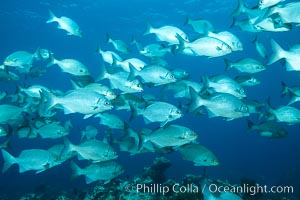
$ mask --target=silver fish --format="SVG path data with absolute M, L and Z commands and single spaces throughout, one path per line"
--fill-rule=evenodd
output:
M 56 22 L 58 23 L 58 27 L 57 28 L 61 29 L 66 31 L 68 35 L 72 35 L 80 37 L 82 37 L 82 32 L 80 28 L 77 23 L 73 20 L 69 18 L 64 16 L 60 17 L 56 17 L 50 9 L 49 11 L 50 16 L 49 19 L 45 22 L 48 23 Z
M 87 125 L 89 126 L 86 126 L 85 130 L 81 131 L 81 142 L 83 139 L 92 140 L 92 139 L 95 140 L 96 138 L 96 137 L 98 134 L 99 133 L 97 128 L 93 126 Z
M 257 35 L 255 39 L 252 43 L 254 43 L 256 49 L 259 54 L 262 58 L 267 58 L 267 52 L 263 44 L 257 41 Z
M 36 128 L 32 127 L 34 134 L 38 134 L 41 138 L 46 138 L 55 139 L 63 137 L 69 134 L 70 132 L 70 128 L 72 125 L 70 121 L 67 121 L 64 126 L 60 125 L 60 122 L 54 122 L 43 124 L 43 125 Z
M 260 84 L 260 81 L 256 78 L 252 76 L 238 76 L 233 79 L 242 86 L 254 86 Z
M 117 39 L 112 39 L 108 33 L 107 32 L 106 38 L 107 36 L 107 42 L 112 44 L 116 50 L 124 54 L 129 54 L 130 52 L 127 45 L 124 41 Z
M 54 94 L 46 92 L 47 91 L 42 90 L 42 101 L 45 105 L 44 110 L 49 110 L 53 107 L 57 105 L 61 106 L 64 110 L 65 114 L 76 113 L 80 113 L 85 115 L 85 119 L 97 113 L 112 109 L 113 106 L 111 104 L 109 100 L 108 100 L 102 95 L 89 90 L 82 89 L 78 89 L 76 90 L 72 90 L 63 96 L 55 96 Z
M 122 91 L 122 93 L 129 93 L 142 92 L 143 90 L 143 86 L 141 82 L 137 79 L 136 78 L 130 79 L 128 79 L 129 75 L 131 75 L 127 72 L 123 71 L 112 72 L 108 72 L 105 67 L 103 67 L 98 78 L 97 77 L 97 81 L 104 79 L 108 79 L 112 88 L 114 89 L 118 89 Z
M 42 172 L 52 167 L 55 160 L 56 159 L 54 155 L 49 152 L 49 151 L 41 149 L 33 149 L 23 150 L 18 157 L 15 157 L 10 154 L 6 151 L 2 149 L 2 153 L 4 160 L 4 165 L 2 171 L 2 172 L 6 172 L 13 164 L 18 164 L 19 166 L 19 172 L 22 173 L 27 171 L 34 170 L 38 173 Z
M 147 29 L 144 34 L 144 35 L 151 34 L 151 33 L 155 34 L 157 39 L 160 41 L 164 41 L 169 43 L 170 44 L 179 44 L 179 42 L 176 36 L 178 34 L 184 41 L 188 41 L 188 37 L 187 36 L 182 30 L 177 27 L 168 25 L 157 28 L 153 28 L 149 23 Z
M 143 145 L 143 149 L 144 147 L 150 151 L 155 152 L 156 149 L 160 149 L 164 148 L 173 147 L 175 148 L 192 142 L 196 140 L 198 136 L 195 132 L 188 128 L 183 126 L 177 125 L 171 125 L 160 128 L 151 132 L 150 134 L 146 135 L 146 134 L 141 136 Z
M 227 93 L 232 95 L 240 99 L 245 98 L 246 96 L 246 94 L 244 90 L 241 85 L 234 80 L 227 76 L 223 75 L 215 75 L 208 78 L 208 77 L 204 75 L 202 78 L 203 84 L 205 88 L 212 88 L 216 91 L 215 92 L 223 93 Z
M 145 108 L 141 109 L 137 107 L 131 106 L 132 113 L 131 118 L 132 119 L 138 116 L 138 115 L 142 115 L 146 123 L 160 122 L 161 124 L 160 125 L 161 127 L 165 126 L 168 122 L 175 120 L 182 117 L 184 115 L 183 114 L 178 108 L 171 104 L 164 102 L 153 102 Z
M 84 175 L 85 177 L 86 183 L 89 184 L 96 181 L 104 181 L 104 185 L 105 184 L 109 183 L 112 179 L 118 176 L 124 172 L 124 170 L 122 166 L 117 163 L 113 161 L 106 161 L 104 162 L 91 164 L 84 168 L 81 168 L 73 162 L 72 161 L 71 166 L 73 173 L 72 177 L 75 178 L 79 176 Z
M 116 152 L 110 145 L 98 140 L 88 140 L 83 142 L 78 145 L 76 145 L 72 144 L 69 140 L 65 139 L 64 142 L 65 143 L 65 147 L 64 151 L 61 155 L 67 155 L 73 152 L 75 152 L 80 156 L 77 158 L 82 159 L 90 160 L 94 163 L 110 160 L 117 158 L 118 156 Z
M 100 124 L 107 126 L 112 129 L 124 129 L 124 124 L 123 120 L 120 119 L 117 115 L 106 113 L 99 113 L 94 117 L 99 117 L 100 119 Z
M 224 59 L 224 60 L 226 64 L 226 70 L 230 69 L 231 68 L 235 68 L 241 72 L 250 73 L 257 73 L 262 71 L 266 69 L 266 67 L 260 62 L 254 59 L 250 58 L 244 58 L 234 62 L 232 62 L 227 59 Z
M 287 136 L 288 134 L 287 130 L 286 130 L 283 128 L 274 123 L 270 122 L 263 122 L 259 124 L 254 124 L 253 122 L 249 121 L 248 122 L 248 129 L 251 131 L 258 131 L 260 136 L 272 138 L 282 138 Z
M 202 145 L 198 144 L 188 144 L 177 148 L 177 149 L 181 155 L 182 155 L 183 159 L 191 161 L 197 166 L 215 166 L 219 165 L 219 162 L 216 156 L 207 148 Z
M 6 57 L 3 63 L 4 66 L 14 67 L 20 71 L 23 72 L 27 73 L 29 72 L 35 58 L 36 58 L 36 54 L 34 52 L 33 54 L 26 51 L 16 51 Z
M 112 65 L 114 60 L 122 61 L 122 58 L 116 53 L 112 51 L 103 51 L 98 45 L 97 52 L 98 53 L 102 56 L 103 61 L 111 65 Z
M 300 123 L 300 110 L 294 107 L 290 106 L 281 106 L 275 109 L 268 107 L 268 112 L 272 114 L 276 119 L 279 122 L 284 122 L 290 125 L 291 125 L 295 124 Z
M 57 64 L 63 72 L 71 74 L 77 76 L 85 76 L 90 75 L 88 68 L 82 63 L 79 61 L 75 59 L 68 59 L 58 60 L 56 59 L 52 56 L 51 62 L 46 66 L 48 67 Z
M 230 47 L 232 51 L 242 51 L 243 49 L 243 45 L 241 41 L 235 35 L 230 32 L 226 31 L 224 31 L 222 32 L 217 33 L 209 32 L 208 31 L 207 36 L 215 38 L 220 40 L 226 43 Z
M 211 37 L 202 37 L 193 41 L 194 42 L 187 42 L 183 40 L 178 34 L 177 37 L 180 43 L 178 49 L 178 51 L 182 53 L 183 54 L 193 56 L 200 56 L 217 57 L 226 55 L 232 52 L 232 50 L 228 44 L 218 39 Z
M 199 33 L 201 34 L 205 34 L 209 31 L 214 31 L 214 28 L 211 22 L 207 20 L 202 19 L 192 20 L 188 15 L 184 24 L 185 25 L 190 25 L 192 26 L 194 31 Z
M 21 116 L 22 112 L 27 112 L 28 110 L 28 106 L 20 107 L 12 105 L 7 104 L 4 104 L 0 105 L 0 124 L 4 124 L 11 120 L 17 119 Z
M 141 77 L 144 83 L 149 83 L 154 85 L 155 86 L 162 85 L 174 82 L 176 81 L 176 79 L 172 72 L 165 68 L 160 66 L 154 65 L 149 65 L 145 67 L 140 71 L 138 71 L 133 67 L 130 64 L 130 73 L 128 77 L 129 80 L 133 80 L 134 78 L 138 76 Z
M 205 106 L 207 109 L 210 118 L 215 117 L 222 117 L 226 119 L 227 120 L 231 120 L 242 117 L 249 116 L 249 110 L 246 104 L 236 97 L 230 94 L 224 93 L 215 93 L 206 98 L 205 99 L 201 97 L 191 88 L 190 88 L 192 99 L 192 103 L 190 106 L 190 112 L 191 112 L 197 109 L 201 106 Z

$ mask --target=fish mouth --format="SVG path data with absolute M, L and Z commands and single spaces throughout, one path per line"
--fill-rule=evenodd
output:
M 3 65 L 9 65 L 10 63 L 10 61 L 5 61 L 4 60 Z

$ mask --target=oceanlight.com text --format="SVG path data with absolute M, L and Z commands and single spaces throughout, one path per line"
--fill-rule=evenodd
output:
M 294 192 L 294 190 L 293 186 L 277 186 L 257 185 L 250 185 L 246 184 L 238 186 L 233 186 L 223 185 L 225 186 L 213 184 L 211 184 L 203 186 L 206 187 L 208 186 L 208 190 L 212 193 L 230 192 L 233 193 L 244 194 L 246 193 L 251 195 L 255 195 L 259 193 L 263 193 L 268 194 L 268 193 L 273 194 L 290 194 Z

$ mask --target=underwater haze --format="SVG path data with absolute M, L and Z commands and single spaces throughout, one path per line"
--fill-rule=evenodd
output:
M 206 179 L 219 185 L 239 185 L 245 182 L 268 186 L 293 186 L 293 192 L 262 192 L 258 195 L 249 196 L 247 192 L 231 193 L 234 197 L 226 198 L 211 191 L 200 191 L 199 199 L 300 199 L 300 80 L 300 11 L 300 2 L 288 0 L 283 1 L 219 0 L 206 1 L 200 0 L 126 0 L 72 0 L 39 1 L 3 0 L 0 8 L 1 40 L 0 63 L 0 170 L 0 199 L 59 199 L 108 199 L 109 194 L 116 199 L 141 199 L 139 190 L 125 191 L 124 184 L 169 184 L 173 181 L 182 184 L 188 175 L 202 179 L 193 183 L 202 188 Z M 140 192 L 149 199 L 189 199 L 185 197 L 179 198 L 176 193 L 170 193 L 168 198 L 157 192 Z M 104 192 L 93 197 L 90 192 L 101 186 Z

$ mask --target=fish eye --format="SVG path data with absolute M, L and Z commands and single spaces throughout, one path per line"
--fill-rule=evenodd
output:
M 106 101 L 106 102 L 103 103 L 106 105 L 110 105 L 110 103 Z
M 80 69 L 79 72 L 84 72 L 84 70 L 82 69 Z

